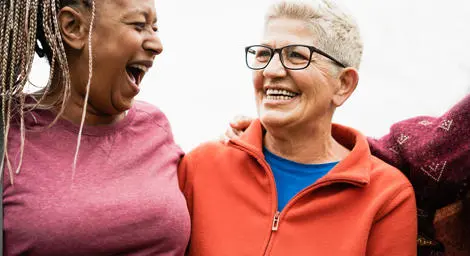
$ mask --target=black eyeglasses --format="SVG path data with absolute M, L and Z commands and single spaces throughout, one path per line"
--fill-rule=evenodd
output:
M 249 68 L 254 70 L 258 70 L 266 68 L 272 59 L 275 53 L 279 53 L 280 60 L 284 68 L 292 70 L 298 70 L 307 68 L 311 62 L 311 58 L 314 52 L 319 54 L 329 59 L 339 66 L 345 68 L 346 66 L 328 54 L 312 46 L 295 44 L 297 45 L 289 45 L 276 49 L 263 45 L 253 45 L 245 48 L 246 56 L 246 63 Z

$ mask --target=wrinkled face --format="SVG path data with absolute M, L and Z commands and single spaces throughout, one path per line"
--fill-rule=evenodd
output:
M 277 53 L 265 69 L 253 71 L 253 80 L 259 117 L 264 126 L 282 126 L 280 127 L 305 125 L 310 126 L 319 121 L 331 119 L 334 110 L 332 99 L 335 87 L 338 82 L 336 78 L 331 76 L 328 72 L 333 64 L 319 55 L 314 53 L 312 57 L 312 62 L 307 68 L 300 70 L 288 70 L 283 67 Z M 280 48 L 284 46 L 294 44 L 315 45 L 315 36 L 304 21 L 284 18 L 278 18 L 270 21 L 266 26 L 264 35 L 261 44 L 274 48 Z
M 134 98 L 139 92 L 139 86 L 145 74 L 151 67 L 156 56 L 162 52 L 162 45 L 158 35 L 156 23 L 157 19 L 154 0 L 106 0 L 97 2 L 97 7 L 95 25 L 93 29 L 92 51 L 93 55 L 93 75 L 90 92 L 89 104 L 100 113 L 112 115 L 122 113 L 130 108 Z M 88 60 L 83 60 L 80 66 L 81 94 L 84 90 L 88 76 Z

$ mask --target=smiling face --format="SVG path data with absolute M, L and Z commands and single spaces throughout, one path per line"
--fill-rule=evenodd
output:
M 267 67 L 262 70 L 253 71 L 253 80 L 259 117 L 265 127 L 296 127 L 300 125 L 309 127 L 318 123 L 330 122 L 335 106 L 333 98 L 341 81 L 335 77 L 331 76 L 330 72 L 332 63 L 326 59 L 314 53 L 312 57 L 312 62 L 307 68 L 300 70 L 288 70 L 283 67 L 276 53 Z M 269 21 L 266 26 L 262 44 L 274 48 L 279 48 L 292 44 L 315 45 L 315 35 L 305 22 L 295 19 L 277 18 Z
M 97 2 L 96 20 L 93 29 L 92 49 L 93 53 L 93 76 L 90 91 L 89 104 L 96 114 L 115 115 L 130 109 L 134 98 L 139 92 L 139 86 L 145 74 L 152 66 L 155 56 L 161 53 L 162 45 L 157 33 L 156 20 L 157 20 L 154 0 L 106 0 Z M 87 45 L 85 45 L 81 58 L 77 58 L 77 64 L 70 70 L 73 83 L 73 89 L 72 96 L 82 98 L 86 92 L 86 83 L 88 76 L 88 57 Z

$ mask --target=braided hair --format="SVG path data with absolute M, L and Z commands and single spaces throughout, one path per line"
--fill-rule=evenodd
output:
M 20 160 L 15 173 L 20 171 L 24 148 L 25 134 L 24 114 L 35 109 L 58 109 L 56 117 L 50 126 L 54 124 L 63 113 L 71 92 L 71 84 L 69 68 L 65 49 L 59 27 L 58 16 L 59 10 L 66 6 L 84 6 L 91 10 L 91 19 L 89 33 L 89 75 L 86 98 L 73 166 L 74 172 L 77 159 L 89 90 L 92 72 L 91 43 L 91 37 L 95 13 L 95 5 L 93 0 L 1 0 L 0 5 L 0 78 L 1 107 L 3 115 L 4 143 L 4 158 L 10 173 L 10 181 L 13 185 L 13 172 L 7 149 L 10 124 L 14 116 L 19 116 L 21 133 Z M 50 66 L 50 71 L 47 83 L 41 90 L 29 94 L 24 92 L 32 66 L 35 53 L 40 57 L 46 57 Z M 59 95 L 55 101 L 45 103 L 44 98 L 52 93 Z M 26 103 L 26 97 L 32 97 L 37 100 L 33 103 Z

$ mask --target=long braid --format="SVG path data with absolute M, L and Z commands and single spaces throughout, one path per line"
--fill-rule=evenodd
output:
M 22 77 L 27 80 L 29 74 L 30 74 L 34 58 L 35 52 L 36 33 L 37 27 L 37 18 L 38 4 L 38 0 L 28 0 L 28 3 L 26 7 L 26 11 L 25 20 L 26 20 L 25 29 L 26 42 L 25 51 L 26 56 L 25 67 L 23 71 Z M 27 81 L 24 82 L 25 85 Z
M 20 149 L 20 161 L 15 172 L 18 174 L 22 164 L 23 157 L 25 136 L 24 119 L 24 112 L 20 109 L 23 109 L 24 101 L 24 96 L 22 93 L 24 85 L 26 81 L 23 76 L 23 71 L 18 72 L 20 67 L 25 67 L 26 59 L 22 55 L 26 46 L 26 31 L 24 30 L 25 26 L 22 27 L 18 21 L 22 20 L 26 21 L 26 5 L 30 1 L 19 1 L 18 5 L 19 7 L 16 14 L 14 27 L 17 28 L 14 37 L 14 41 L 18 41 L 18 44 L 16 45 L 16 49 L 13 49 L 13 63 L 18 63 L 13 67 L 11 68 L 12 72 L 11 77 L 17 76 L 15 79 L 14 88 L 10 89 L 12 90 L 11 95 L 20 95 L 18 111 L 20 115 L 20 140 L 21 144 Z M 10 109 L 13 97 L 9 97 L 9 101 Z M 15 113 L 18 109 L 14 109 Z
M 0 0 L 0 76 L 1 110 L 4 115 L 3 126 L 5 135 L 4 148 L 4 158 L 10 174 L 10 181 L 13 185 L 13 175 L 12 166 L 7 150 L 10 122 L 19 118 L 20 132 L 20 159 L 16 169 L 16 174 L 20 171 L 23 157 L 25 134 L 24 114 L 35 109 L 57 109 L 57 114 L 49 127 L 57 121 L 63 113 L 71 92 L 71 83 L 67 58 L 63 43 L 57 16 L 59 8 L 70 5 L 79 5 L 84 4 L 92 10 L 92 16 L 89 35 L 89 76 L 84 111 L 82 115 L 82 121 L 77 143 L 77 147 L 73 164 L 73 170 L 75 170 L 86 109 L 91 81 L 92 69 L 91 34 L 93 24 L 95 17 L 95 3 L 90 0 Z M 35 52 L 41 57 L 47 56 L 50 66 L 50 70 L 48 82 L 41 90 L 28 95 L 23 92 L 25 86 L 28 82 L 28 77 L 31 70 Z M 43 103 L 44 99 L 52 93 L 58 95 L 54 102 Z M 27 97 L 33 97 L 37 101 L 25 103 Z
M 24 54 L 27 43 L 27 22 L 26 22 L 24 27 L 22 28 L 18 22 L 16 22 L 18 19 L 21 20 L 27 21 L 27 5 L 30 3 L 30 0 L 26 1 L 20 1 L 18 11 L 14 26 L 18 28 L 16 37 L 15 41 L 18 41 L 17 49 L 13 52 L 14 54 L 14 63 L 18 63 L 19 67 L 26 67 L 27 57 L 21 57 L 21 54 Z M 21 93 L 27 80 L 26 80 L 24 72 L 25 70 L 18 72 L 16 66 L 13 69 L 15 73 L 12 76 L 20 74 L 16 79 L 15 88 L 12 88 L 11 95 L 15 95 L 19 94 L 19 106 L 18 111 L 20 114 L 20 157 L 19 163 L 16 170 L 16 173 L 19 173 L 22 164 L 24 149 L 25 136 L 24 117 L 24 113 L 22 110 L 24 107 L 24 103 L 25 99 L 24 94 Z M 10 106 L 12 97 L 10 97 Z
M 41 14 L 39 19 L 36 15 L 36 23 L 41 22 L 39 29 L 41 30 L 44 40 L 42 41 L 40 35 L 35 35 L 41 43 L 42 49 L 39 49 L 38 55 L 41 57 L 48 55 L 47 57 L 49 61 L 50 68 L 49 73 L 48 80 L 46 84 L 43 89 L 39 91 L 32 94 L 37 101 L 33 104 L 27 105 L 30 111 L 31 111 L 37 108 L 47 109 L 51 108 L 57 104 L 53 103 L 50 107 L 41 104 L 48 94 L 52 85 L 52 81 L 55 75 L 57 76 L 61 74 L 56 74 L 56 67 L 55 48 L 49 49 L 49 45 L 48 40 L 50 33 L 45 24 L 49 19 L 47 10 L 47 5 L 44 1 L 48 0 L 40 0 L 39 4 L 36 0 L 36 4 L 37 12 Z M 36 38 L 34 41 L 30 41 L 33 43 L 33 51 L 35 51 L 36 43 Z M 48 53 L 43 52 L 46 48 L 52 52 Z M 56 121 L 54 121 L 51 125 Z
M 44 55 L 48 55 L 47 57 L 49 61 L 50 68 L 49 73 L 48 80 L 46 84 L 43 89 L 33 94 L 34 98 L 37 100 L 35 104 L 28 105 L 30 111 L 31 111 L 37 108 L 45 109 L 49 109 L 57 105 L 57 102 L 54 102 L 48 106 L 42 104 L 43 100 L 47 97 L 51 89 L 54 76 L 61 76 L 61 74 L 56 72 L 56 51 L 55 47 L 49 48 L 50 43 L 49 42 L 51 37 L 50 35 L 51 33 L 46 25 L 46 21 L 49 20 L 47 5 L 46 0 L 40 0 L 39 5 L 37 6 L 39 14 L 40 12 L 42 17 L 38 20 L 42 23 L 40 28 L 43 32 L 44 41 L 41 42 L 42 49 L 39 49 L 41 53 L 37 53 L 42 57 Z M 63 80 L 64 86 L 71 84 L 67 81 L 67 77 L 58 80 Z M 47 50 L 46 49 L 50 50 L 50 53 L 42 52 Z M 57 121 L 55 120 L 49 125 L 51 126 Z M 36 39 L 34 42 L 34 46 L 36 46 Z M 42 38 L 38 38 L 40 42 Z
M 57 3 L 55 6 L 53 2 L 51 5 L 51 18 L 52 22 L 53 34 L 57 35 L 56 37 L 52 38 L 55 42 L 56 46 L 58 50 L 57 55 L 59 62 L 59 67 L 62 72 L 61 73 L 63 77 L 63 82 L 66 83 L 62 85 L 63 91 L 62 101 L 62 105 L 56 117 L 56 120 L 62 115 L 65 109 L 66 104 L 70 96 L 71 92 L 71 85 L 69 68 L 64 46 L 60 35 L 61 35 L 57 18 L 58 20 L 57 14 L 58 15 L 57 11 L 56 11 L 59 6 Z
M 3 1 L 1 23 L 1 32 L 0 30 L 1 36 L 0 38 L 1 42 L 1 64 L 0 77 L 0 81 L 2 100 L 2 113 L 5 114 L 6 110 L 6 100 L 8 96 L 7 91 L 8 90 L 6 82 L 10 80 L 7 76 L 8 70 L 9 47 L 11 30 L 9 25 L 8 25 L 11 21 L 11 14 L 10 10 L 13 3 L 8 1 Z M 9 118 L 5 116 L 4 120 L 8 120 Z M 6 127 L 6 122 L 3 123 L 5 129 L 5 125 Z
M 5 121 L 4 128 L 4 153 L 6 162 L 10 175 L 10 180 L 13 184 L 13 176 L 11 164 L 7 151 L 7 142 L 9 130 L 11 115 L 12 91 L 14 91 L 14 86 L 16 78 L 16 58 L 15 60 L 16 40 L 15 36 L 17 29 L 17 14 L 19 8 L 15 8 L 16 0 L 10 0 L 8 12 L 3 13 L 8 16 L 5 26 L 5 32 L 3 44 L 2 73 L 1 81 L 2 91 L 2 109 Z
M 19 163 L 16 170 L 17 175 L 20 172 L 23 160 L 25 139 L 25 128 L 24 113 L 23 109 L 25 109 L 25 94 L 19 92 L 23 91 L 24 87 L 28 80 L 28 77 L 31 71 L 35 53 L 34 48 L 36 39 L 37 19 L 37 0 L 27 0 L 25 8 L 24 17 L 25 23 L 22 44 L 20 48 L 23 49 L 23 54 L 25 54 L 25 58 L 22 58 L 22 62 L 20 66 L 23 67 L 21 71 L 20 78 L 20 83 L 18 91 L 20 95 L 19 109 L 20 117 L 20 152 Z M 33 33 L 29 32 L 33 30 Z
M 30 47 L 32 39 L 35 42 L 35 33 L 37 9 L 31 5 L 31 1 L 37 5 L 37 0 L 29 0 L 25 1 L 9 1 L 10 7 L 6 13 L 6 5 L 2 6 L 2 13 L 0 16 L 3 23 L 2 28 L 2 56 L 3 56 L 1 69 L 2 75 L 2 109 L 4 116 L 4 121 L 3 125 L 4 129 L 4 157 L 9 170 L 11 183 L 13 183 L 13 176 L 11 162 L 8 155 L 8 137 L 12 113 L 12 102 L 20 104 L 17 108 L 13 109 L 14 113 L 19 113 L 20 121 L 20 134 L 21 138 L 20 155 L 20 162 L 17 168 L 16 172 L 20 171 L 23 156 L 25 136 L 24 117 L 23 107 L 24 109 L 25 96 L 22 92 L 24 87 L 27 82 L 27 78 L 30 72 L 34 55 L 34 47 Z M 7 24 L 4 24 L 8 12 Z M 31 34 L 30 27 L 34 28 Z M 30 17 L 32 17 L 33 22 L 30 22 Z M 16 99 L 19 99 L 18 103 Z
M 19 56 L 17 47 L 18 45 L 18 35 L 19 37 L 18 24 L 19 14 L 21 10 L 21 2 L 24 2 L 20 0 L 18 4 L 18 8 L 14 8 L 14 10 L 12 10 L 12 17 L 13 15 L 12 22 L 12 38 L 10 52 L 11 50 L 10 58 L 9 63 L 10 61 L 10 67 L 9 84 L 14 86 L 9 88 L 10 92 L 9 93 L 10 95 L 14 95 L 15 89 L 15 85 L 17 78 L 17 70 L 18 58 Z M 13 5 L 16 4 L 17 0 L 12 0 Z M 10 101 L 9 105 L 11 102 L 11 96 Z
M 72 172 L 72 180 L 74 180 L 79 151 L 83 129 L 85 121 L 87 107 L 91 84 L 92 76 L 93 64 L 92 53 L 92 35 L 93 27 L 95 19 L 95 4 L 93 0 L 91 2 L 92 14 L 90 23 L 89 27 L 88 40 L 88 50 L 89 72 L 88 79 L 86 87 L 86 93 L 84 101 L 83 109 L 80 126 L 79 132 L 77 140 L 77 144 L 73 163 Z
M 18 26 L 18 35 L 17 39 L 18 43 L 17 50 L 15 54 L 18 61 L 18 67 L 25 67 L 26 59 L 28 58 L 21 56 L 25 54 L 25 52 L 23 52 L 26 47 L 27 41 L 26 27 L 27 23 L 26 14 L 27 16 L 27 8 L 28 2 L 31 0 L 24 0 L 26 1 L 21 1 L 18 15 L 18 19 L 26 21 L 24 23 L 23 29 L 21 29 L 21 25 L 19 22 L 15 25 Z M 20 73 L 17 78 L 17 82 L 15 82 L 19 85 L 14 87 L 15 91 L 12 92 L 12 94 L 16 95 L 19 90 L 20 92 L 23 83 L 24 81 L 23 72 L 21 69 L 21 73 Z
M 6 14 L 9 9 L 7 9 L 8 2 L 7 1 L 3 1 L 1 2 L 0 3 L 0 57 L 1 55 L 0 62 L 1 69 L 0 72 L 0 80 L 2 104 L 2 112 L 4 115 L 5 111 L 5 105 L 3 102 L 4 97 L 5 93 L 6 73 L 7 72 L 4 60 L 8 57 L 6 52 L 8 48 L 6 46 L 7 39 L 6 32 L 7 32 L 6 25 L 7 16 Z M 5 123 L 0 124 L 4 127 Z
M 4 32 L 5 16 L 4 14 L 6 10 L 6 1 L 2 1 L 1 3 L 0 1 L 0 40 L 3 41 L 4 39 Z M 3 46 L 1 50 L 0 48 L 0 53 L 2 57 L 3 55 Z
M 4 136 L 5 132 L 5 126 L 7 117 L 5 117 L 5 103 L 4 82 L 6 79 L 4 75 L 5 72 L 3 70 L 3 56 L 8 55 L 4 51 L 4 41 L 6 41 L 6 35 L 5 37 L 6 30 L 5 25 L 6 27 L 6 20 L 7 2 L 3 0 L 0 4 L 0 57 L 0 72 L 0 86 L 1 86 L 0 90 L 1 112 L 0 116 L 2 116 L 0 126 L 1 124 L 3 135 L 2 133 L 4 145 L 0 145 L 2 147 L 3 153 L 0 157 L 3 157 L 0 161 L 0 170 L 3 172 L 4 168 L 4 157 L 5 153 L 4 151 L 7 138 Z M 3 173 L 1 174 L 0 182 L 3 182 Z

